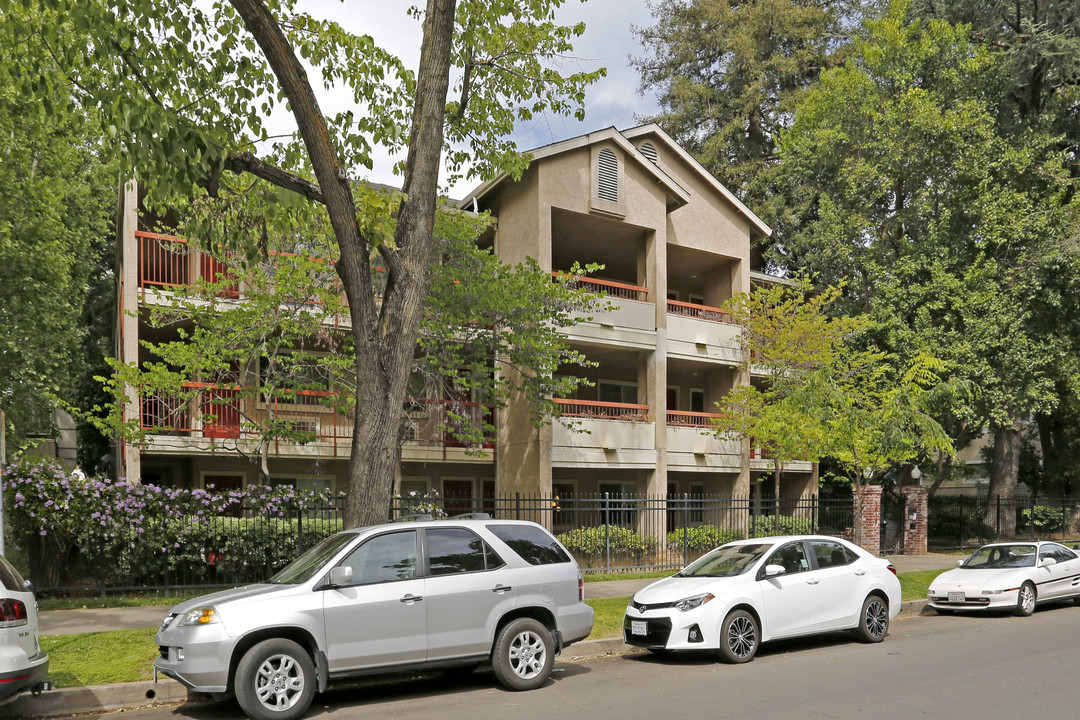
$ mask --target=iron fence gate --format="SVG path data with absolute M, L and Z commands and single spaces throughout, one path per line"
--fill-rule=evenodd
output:
M 884 490 L 881 497 L 880 520 L 880 555 L 902 554 L 904 550 L 904 539 L 905 505 L 904 498 L 891 490 Z

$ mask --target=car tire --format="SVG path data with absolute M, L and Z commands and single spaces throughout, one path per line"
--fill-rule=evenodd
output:
M 860 614 L 859 623 L 855 630 L 855 634 L 860 641 L 868 643 L 881 642 L 887 634 L 889 625 L 889 611 L 887 602 L 877 595 L 869 595 L 864 601 Z
M 1037 593 L 1033 584 L 1029 581 L 1025 581 L 1021 586 L 1018 593 L 1018 603 L 1012 614 L 1021 617 L 1029 617 L 1034 611 L 1037 599 Z
M 255 645 L 244 654 L 237 666 L 234 677 L 234 684 L 237 701 L 248 717 L 254 720 L 294 720 L 304 714 L 310 706 L 316 690 L 316 675 L 313 662 L 308 652 L 294 641 L 281 638 L 276 638 L 263 641 Z
M 499 682 L 506 688 L 517 691 L 531 690 L 542 686 L 550 676 L 554 661 L 554 644 L 549 630 L 540 622 L 531 618 L 518 618 L 507 623 L 497 635 L 492 657 L 492 665 Z
M 722 661 L 735 664 L 749 662 L 753 660 L 760 645 L 760 628 L 753 615 L 743 609 L 737 609 L 730 612 L 725 619 L 721 628 L 718 656 Z

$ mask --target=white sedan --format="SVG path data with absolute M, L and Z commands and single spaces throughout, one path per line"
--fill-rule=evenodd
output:
M 624 639 L 626 643 L 656 651 L 713 649 L 726 662 L 740 663 L 752 660 L 763 641 L 851 628 L 862 641 L 879 642 L 886 636 L 890 619 L 898 614 L 901 604 L 901 589 L 892 564 L 842 539 L 820 536 L 786 536 L 737 541 L 716 548 L 671 577 L 653 583 L 634 595 L 624 616 Z
M 929 604 L 939 611 L 964 610 L 1011 610 L 1018 616 L 1031 616 L 1037 603 L 1080 598 L 1080 557 L 1072 550 L 1054 542 L 1029 542 L 1025 543 L 998 543 L 983 546 L 965 560 L 957 562 L 958 567 L 941 574 L 932 581 L 928 593 Z

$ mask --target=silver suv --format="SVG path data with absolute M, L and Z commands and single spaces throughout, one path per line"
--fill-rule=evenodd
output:
M 397 523 L 346 531 L 325 539 L 265 583 L 207 595 L 173 607 L 156 636 L 161 651 L 155 668 L 197 692 L 234 694 L 248 716 L 257 720 L 288 720 L 301 716 L 330 681 L 359 675 L 431 668 L 467 668 L 490 661 L 501 684 L 513 690 L 529 690 L 544 684 L 561 649 L 590 635 L 594 611 L 585 603 L 581 570 L 563 546 L 539 524 L 522 521 L 481 519 L 449 520 L 434 522 Z

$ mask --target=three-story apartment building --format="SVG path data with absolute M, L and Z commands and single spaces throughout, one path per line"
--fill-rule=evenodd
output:
M 749 441 L 720 439 L 709 431 L 717 402 L 736 384 L 752 381 L 742 369 L 738 330 L 719 306 L 756 283 L 778 281 L 751 269 L 751 242 L 770 233 L 770 229 L 655 124 L 622 131 L 610 128 L 533 150 L 533 162 L 519 181 L 501 175 L 475 189 L 459 204 L 465 210 L 490 211 L 493 225 L 478 241 L 510 264 L 531 256 L 553 274 L 565 273 L 576 263 L 599 263 L 604 269 L 579 282 L 608 296 L 616 308 L 567 330 L 566 339 L 598 365 L 585 371 L 592 385 L 559 402 L 567 419 L 535 428 L 527 405 L 513 401 L 497 414 L 475 402 L 468 411 L 492 416 L 497 432 L 482 444 L 488 452 L 480 457 L 437 428 L 445 399 L 416 397 L 407 402 L 400 485 L 402 492 L 437 491 L 452 510 L 456 499 L 532 494 L 568 497 L 596 494 L 701 495 L 750 496 L 758 485 L 751 479 L 772 473 L 771 461 L 756 455 Z M 213 262 L 185 248 L 182 240 L 140 226 L 138 191 L 132 184 L 121 197 L 117 353 L 126 363 L 140 360 L 139 339 L 158 333 L 145 322 L 145 309 L 173 286 L 216 272 Z M 122 475 L 160 483 L 239 488 L 258 479 L 253 466 L 227 448 L 243 439 L 224 406 L 209 423 L 192 419 L 201 413 L 171 413 L 165 430 L 153 433 L 142 447 L 126 445 L 118 449 Z M 274 444 L 271 478 L 303 488 L 340 488 L 345 475 L 351 422 L 311 400 L 275 409 L 312 431 L 314 442 Z M 786 468 L 782 496 L 793 499 L 816 491 L 816 469 L 808 461 Z M 158 426 L 164 399 L 139 396 L 126 409 L 148 427 Z M 207 387 L 207 395 L 227 390 Z

